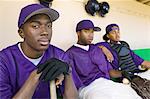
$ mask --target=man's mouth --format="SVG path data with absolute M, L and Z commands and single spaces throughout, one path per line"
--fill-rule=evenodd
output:
M 45 46 L 47 46 L 49 44 L 49 40 L 47 39 L 40 39 L 39 41 L 40 45 Z
M 94 40 L 92 39 L 87 40 L 91 42 Z

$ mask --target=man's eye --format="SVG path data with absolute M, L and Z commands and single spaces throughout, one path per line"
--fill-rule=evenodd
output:
M 112 34 L 115 34 L 115 31 L 112 31 Z
M 50 28 L 53 26 L 50 24 L 48 24 L 47 27 Z
M 83 32 L 88 33 L 88 31 L 86 30 Z
M 39 25 L 33 25 L 32 27 L 36 29 L 40 27 Z

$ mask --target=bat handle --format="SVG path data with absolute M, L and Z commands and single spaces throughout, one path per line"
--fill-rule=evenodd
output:
M 56 89 L 55 80 L 51 80 L 53 81 L 50 81 L 50 93 L 51 99 L 57 99 Z

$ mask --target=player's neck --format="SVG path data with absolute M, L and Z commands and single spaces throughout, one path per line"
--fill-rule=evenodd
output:
M 23 52 L 27 57 L 32 59 L 36 59 L 42 56 L 43 55 L 43 51 L 38 51 L 34 50 L 31 48 L 25 46 L 24 43 L 21 43 L 21 48 Z

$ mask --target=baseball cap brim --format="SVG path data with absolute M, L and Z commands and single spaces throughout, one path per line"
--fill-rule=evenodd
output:
M 97 32 L 102 30 L 101 29 L 100 27 L 85 27 L 83 28 L 75 30 L 77 31 L 75 32 L 80 31 L 83 29 L 92 29 Z
M 96 31 L 101 31 L 101 28 L 97 27 L 94 27 L 93 30 Z
M 59 18 L 59 14 L 56 10 L 47 8 L 43 8 L 38 10 L 37 10 L 33 12 L 25 18 L 24 23 L 30 18 L 35 15 L 40 14 L 44 14 L 48 15 L 51 21 L 52 22 L 58 19 Z

